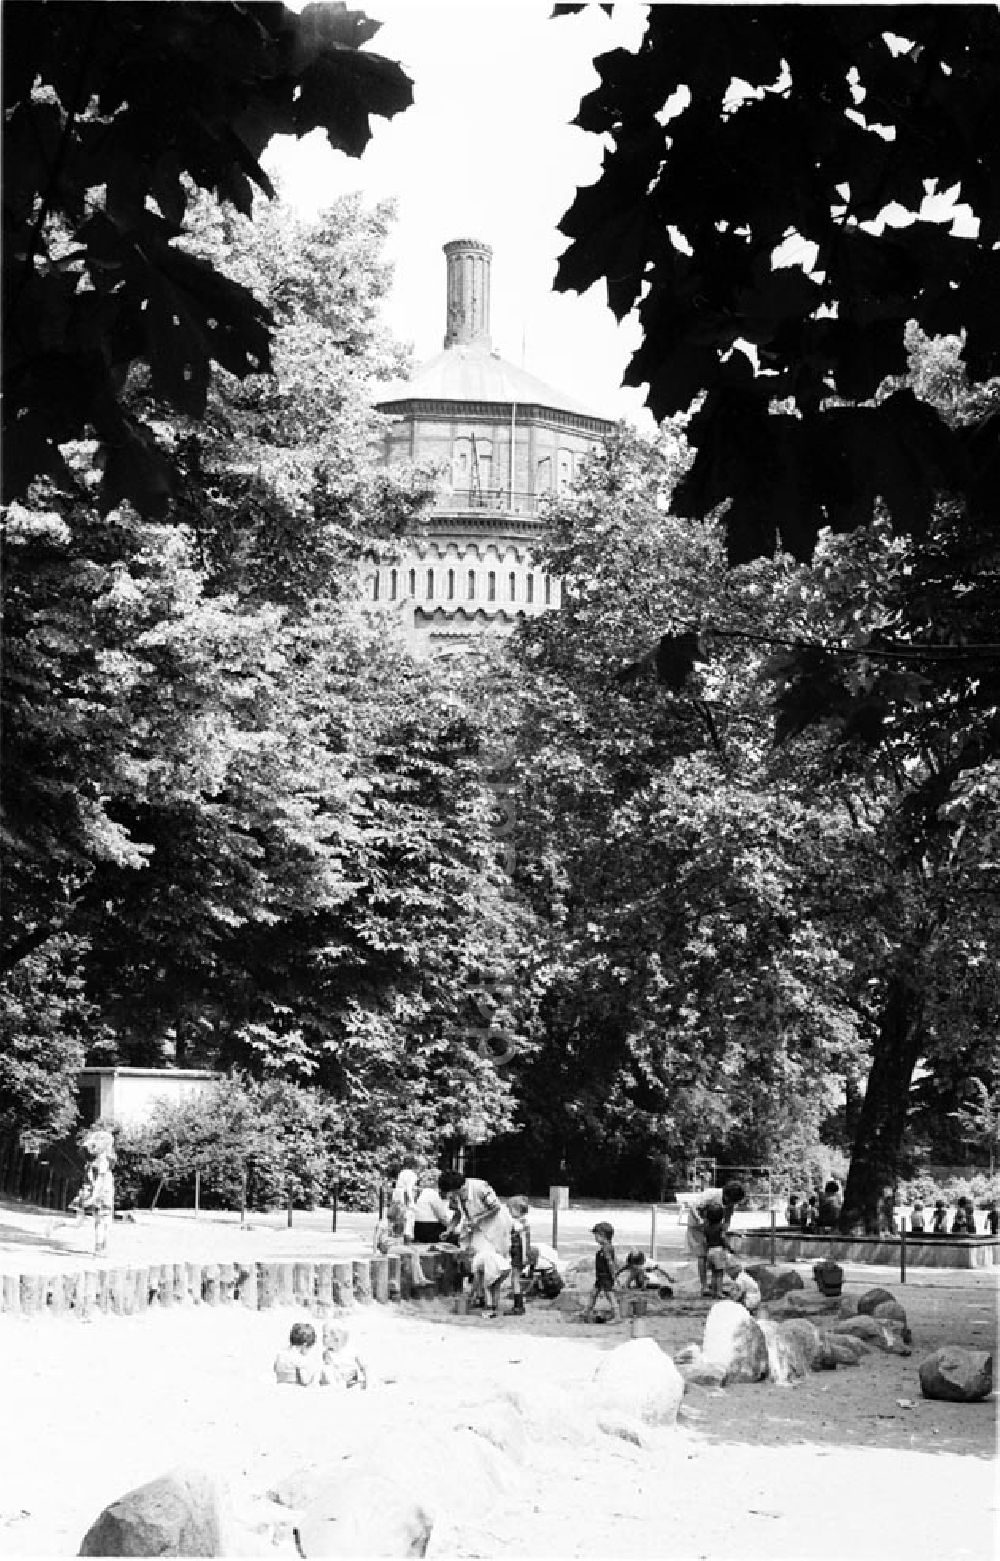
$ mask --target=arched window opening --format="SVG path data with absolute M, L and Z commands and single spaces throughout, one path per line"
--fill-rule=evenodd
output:
M 455 596 L 455 573 L 454 569 L 449 569 L 447 581 L 447 594 L 449 600 L 453 600 Z
M 376 603 L 379 599 L 380 581 L 379 571 L 376 571 L 373 578 L 373 585 L 372 598 Z
M 546 575 L 544 579 L 544 593 L 545 605 L 551 605 L 551 577 Z
M 534 580 L 533 573 L 529 572 L 526 576 L 525 583 L 525 599 L 528 604 L 532 604 L 534 599 Z
M 434 599 L 434 572 L 433 568 L 428 568 L 426 576 L 426 595 L 428 600 Z
M 487 593 L 489 602 L 493 602 L 496 598 L 496 575 L 495 571 L 489 571 L 487 579 L 487 585 L 488 589 Z
M 516 573 L 511 571 L 508 578 L 509 600 L 512 602 L 516 600 Z
M 415 597 L 416 591 L 416 570 L 411 568 L 409 571 L 408 593 L 411 597 Z
M 392 569 L 390 573 L 390 600 L 396 600 L 398 587 L 398 575 L 396 569 Z
M 467 593 L 468 600 L 474 600 L 476 596 L 476 577 L 474 569 L 468 570 Z

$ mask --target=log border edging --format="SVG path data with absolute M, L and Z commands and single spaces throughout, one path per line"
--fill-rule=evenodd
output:
M 403 1253 L 343 1260 L 287 1259 L 277 1260 L 236 1258 L 228 1261 L 138 1263 L 134 1265 L 90 1264 L 70 1271 L 39 1273 L 28 1270 L 0 1275 L 0 1313 L 30 1315 L 43 1314 L 88 1316 L 95 1312 L 120 1315 L 184 1305 L 241 1305 L 256 1311 L 278 1306 L 297 1306 L 324 1312 L 328 1307 L 410 1300 L 453 1294 L 461 1287 L 456 1257 L 449 1253 Z M 413 1260 L 417 1255 L 427 1285 L 416 1284 Z

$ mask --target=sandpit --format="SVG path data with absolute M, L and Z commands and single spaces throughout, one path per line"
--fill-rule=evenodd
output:
M 912 1358 L 875 1354 L 860 1368 L 816 1375 L 785 1389 L 760 1383 L 687 1391 L 676 1427 L 646 1430 L 641 1445 L 605 1434 L 579 1412 L 600 1357 L 630 1335 L 628 1323 L 590 1328 L 539 1302 L 523 1318 L 455 1317 L 447 1302 L 353 1308 L 350 1327 L 371 1371 L 368 1392 L 277 1388 L 270 1363 L 299 1312 L 190 1307 L 129 1317 L 57 1318 L 0 1317 L 3 1416 L 0 1434 L 0 1554 L 70 1556 L 105 1503 L 177 1464 L 194 1464 L 220 1477 L 229 1492 L 237 1554 L 294 1556 L 290 1514 L 267 1499 L 267 1491 L 301 1468 L 344 1468 L 360 1447 L 383 1448 L 388 1471 L 412 1449 L 418 1462 L 450 1426 L 479 1426 L 497 1403 L 533 1405 L 489 1505 L 477 1512 L 461 1499 L 462 1469 L 455 1469 L 456 1499 L 436 1524 L 428 1556 L 636 1556 L 777 1558 L 985 1557 L 996 1553 L 995 1400 L 971 1406 L 921 1400 L 916 1367 L 922 1355 L 945 1340 L 990 1348 L 996 1334 L 996 1288 L 960 1284 L 906 1289 L 914 1342 Z M 701 1336 L 707 1303 L 679 1303 L 648 1318 L 649 1333 L 670 1352 Z

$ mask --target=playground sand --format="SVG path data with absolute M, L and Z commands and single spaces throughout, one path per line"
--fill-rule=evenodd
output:
M 290 1526 L 265 1498 L 274 1483 L 304 1465 L 336 1465 L 360 1444 L 389 1429 L 416 1447 L 451 1425 L 474 1423 L 479 1409 L 510 1388 L 537 1395 L 563 1387 L 579 1400 L 602 1354 L 628 1337 L 628 1324 L 589 1327 L 535 1302 L 524 1319 L 457 1317 L 444 1300 L 421 1305 L 356 1307 L 349 1318 L 354 1338 L 371 1371 L 368 1392 L 277 1388 L 271 1363 L 299 1312 L 199 1305 L 122 1317 L 0 1317 L 0 1555 L 70 1557 L 104 1504 L 177 1464 L 193 1464 L 220 1478 L 229 1494 L 236 1554 L 294 1556 Z M 997 1536 L 996 1402 L 956 1406 L 920 1398 L 918 1360 L 943 1341 L 994 1348 L 997 1293 L 993 1276 L 954 1276 L 950 1285 L 907 1286 L 904 1296 L 914 1334 L 913 1357 L 871 1355 L 857 1368 L 815 1375 L 787 1389 L 764 1384 L 688 1390 L 677 1428 L 652 1434 L 644 1448 L 568 1422 L 529 1439 L 513 1492 L 473 1524 L 437 1526 L 428 1555 L 573 1557 L 788 1558 L 794 1561 L 992 1557 Z M 701 1338 L 707 1302 L 668 1303 L 647 1321 L 650 1334 L 671 1352 Z

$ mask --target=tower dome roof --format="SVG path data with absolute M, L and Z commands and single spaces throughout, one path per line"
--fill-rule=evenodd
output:
M 508 405 L 534 405 L 602 422 L 610 422 L 565 391 L 555 388 L 529 372 L 505 360 L 495 353 L 476 346 L 455 346 L 448 348 L 418 367 L 410 379 L 393 382 L 380 393 L 377 404 L 381 410 L 391 410 L 403 403 L 418 401 L 479 402 Z

